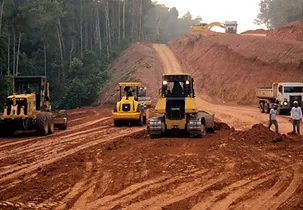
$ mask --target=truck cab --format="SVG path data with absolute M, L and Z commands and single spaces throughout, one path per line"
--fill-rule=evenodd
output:
M 224 25 L 225 27 L 225 33 L 237 33 L 237 25 L 238 27 L 237 21 L 225 21 Z
M 277 91 L 277 99 L 282 109 L 291 109 L 292 106 L 294 101 L 297 101 L 299 106 L 302 107 L 303 89 L 303 83 L 278 83 L 274 84 L 275 88 L 273 89 Z

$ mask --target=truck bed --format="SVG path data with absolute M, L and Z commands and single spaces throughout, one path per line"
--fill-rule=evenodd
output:
M 259 98 L 275 98 L 274 93 L 272 87 L 257 87 L 256 90 L 256 96 Z

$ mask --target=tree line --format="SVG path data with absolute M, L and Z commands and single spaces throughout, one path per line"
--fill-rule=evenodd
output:
M 118 57 L 120 52 L 128 47 L 130 43 L 139 40 L 149 40 L 157 42 L 165 42 L 180 35 L 189 30 L 190 25 L 198 23 L 199 19 L 194 19 L 189 12 L 180 19 L 177 9 L 164 6 L 150 0 L 2 0 L 0 10 L 0 108 L 7 95 L 12 93 L 12 76 L 17 75 L 46 75 L 51 84 L 52 105 L 56 108 L 73 108 L 92 104 L 98 95 L 100 90 L 109 77 L 107 69 L 108 64 Z
M 297 20 L 303 20 L 303 0 L 261 0 L 259 5 L 260 9 L 260 11 L 257 18 L 255 22 L 260 25 L 265 25 L 267 28 L 272 29 Z

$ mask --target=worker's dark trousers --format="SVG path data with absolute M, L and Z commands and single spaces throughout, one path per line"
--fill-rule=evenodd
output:
M 293 132 L 298 134 L 300 134 L 300 120 L 292 120 L 293 124 Z M 297 132 L 296 133 L 296 128 L 297 128 Z
M 278 124 L 277 120 L 270 120 L 269 127 L 270 129 L 273 123 L 274 124 L 276 133 L 280 132 L 278 130 Z

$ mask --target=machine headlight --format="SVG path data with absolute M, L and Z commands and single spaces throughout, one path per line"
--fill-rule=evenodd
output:
M 186 83 L 188 85 L 191 83 L 187 80 Z
M 283 103 L 284 106 L 287 106 L 288 104 L 287 100 L 286 102 L 285 100 Z
M 163 81 L 163 85 L 167 85 L 168 82 L 167 81 Z

